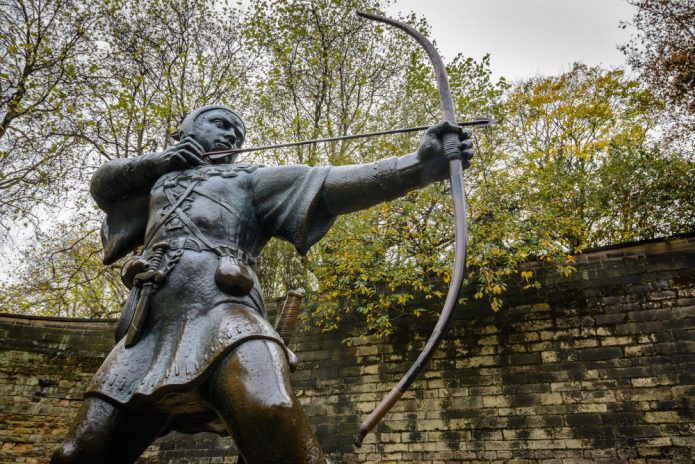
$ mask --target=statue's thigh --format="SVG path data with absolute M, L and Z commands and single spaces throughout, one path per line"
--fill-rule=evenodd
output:
M 207 389 L 208 399 L 224 422 L 245 460 L 249 464 L 274 463 L 324 463 L 324 455 L 292 388 L 289 368 L 283 348 L 275 342 L 266 340 L 251 340 L 239 346 L 225 358 L 211 378 Z
M 66 439 L 58 450 L 54 452 L 51 462 L 53 464 L 102 463 L 125 464 L 134 462 L 147 447 L 159 434 L 166 425 L 167 416 L 145 409 L 140 409 L 136 412 L 129 412 L 97 397 L 88 397 L 84 402 Z

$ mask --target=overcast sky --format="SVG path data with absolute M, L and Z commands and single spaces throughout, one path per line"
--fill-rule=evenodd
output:
M 616 45 L 626 42 L 632 33 L 629 27 L 623 30 L 619 28 L 619 22 L 632 20 L 634 8 L 624 0 L 395 0 L 395 4 L 386 11 L 391 15 L 412 11 L 427 19 L 432 29 L 431 35 L 445 59 L 451 59 L 459 52 L 479 60 L 486 53 L 491 53 L 491 68 L 496 77 L 503 76 L 514 81 L 540 74 L 556 74 L 569 69 L 572 63 L 578 61 L 591 65 L 622 66 L 626 61 Z

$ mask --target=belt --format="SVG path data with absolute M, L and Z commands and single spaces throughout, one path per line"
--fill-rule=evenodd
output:
M 215 253 L 219 256 L 227 256 L 235 258 L 239 261 L 252 267 L 256 266 L 257 258 L 242 249 L 235 244 L 231 243 L 222 243 L 216 244 L 215 248 L 210 247 L 202 243 L 194 237 L 179 237 L 165 240 L 168 244 L 170 249 L 185 249 L 200 252 L 206 251 Z

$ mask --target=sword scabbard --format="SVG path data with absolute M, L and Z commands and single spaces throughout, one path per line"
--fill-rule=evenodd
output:
M 149 300 L 153 285 L 152 283 L 146 283 L 142 287 L 136 308 L 135 309 L 132 321 L 128 329 L 124 343 L 126 347 L 130 347 L 138 342 L 144 331 L 144 323 L 146 318 Z

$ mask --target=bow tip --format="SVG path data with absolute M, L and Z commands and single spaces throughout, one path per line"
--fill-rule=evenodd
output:
M 360 10 L 354 10 L 354 14 L 359 17 L 369 19 L 374 19 L 379 18 L 379 17 L 373 14 Z
M 363 441 L 365 437 L 369 430 L 361 426 L 360 428 L 355 435 L 353 441 L 354 446 L 357 448 L 361 448 Z

